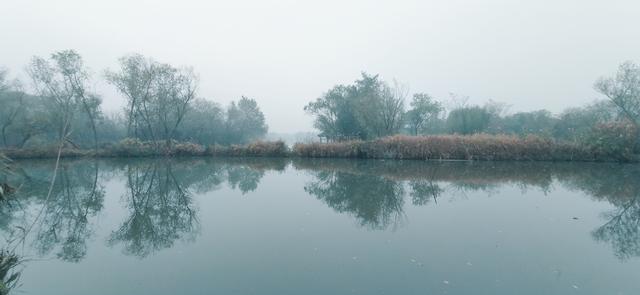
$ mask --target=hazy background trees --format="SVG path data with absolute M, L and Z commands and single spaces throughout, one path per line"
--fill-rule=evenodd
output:
M 168 64 L 163 64 L 137 54 L 120 58 L 120 72 L 106 72 L 107 80 L 116 87 L 127 100 L 126 112 L 127 136 L 154 141 L 163 140 L 167 142 L 176 138 L 176 131 L 180 126 L 189 108 L 190 103 L 195 99 L 198 80 L 192 69 L 186 68 L 176 68 Z
M 67 142 L 76 145 L 70 136 L 80 126 L 86 126 L 85 121 L 91 128 L 95 147 L 97 147 L 97 137 L 96 120 L 101 114 L 100 104 L 101 100 L 97 95 L 89 92 L 89 74 L 83 63 L 81 56 L 73 50 L 65 50 L 51 54 L 49 59 L 35 56 L 28 68 L 28 72 L 33 82 L 37 94 L 41 97 L 50 115 L 51 125 L 57 129 L 57 137 L 60 142 Z
M 92 77 L 91 72 L 84 64 L 81 56 L 73 50 L 65 50 L 51 54 L 49 58 L 34 57 L 26 69 L 32 81 L 31 93 L 20 81 L 12 81 L 8 70 L 0 69 L 0 144 L 6 148 L 40 147 L 52 145 L 61 142 L 66 146 L 82 148 L 96 147 L 119 141 L 127 137 L 156 142 L 188 141 L 201 144 L 239 144 L 263 138 L 268 130 L 264 115 L 255 100 L 244 97 L 225 108 L 212 101 L 197 96 L 198 76 L 192 69 L 187 67 L 175 67 L 138 54 L 127 55 L 119 59 L 119 69 L 105 71 L 104 78 L 126 98 L 126 105 L 123 112 L 106 114 L 102 111 L 100 96 L 91 91 Z
M 481 133 L 526 136 L 532 135 L 552 139 L 588 144 L 613 151 L 636 152 L 640 149 L 638 129 L 640 118 L 640 66 L 631 62 L 625 62 L 620 66 L 617 74 L 612 77 L 599 79 L 594 87 L 608 99 L 599 100 L 584 106 L 569 108 L 558 114 L 554 114 L 547 110 L 524 111 L 512 113 L 507 105 L 490 100 L 482 105 L 470 104 L 468 97 L 453 95 L 446 100 L 440 100 L 423 93 L 414 93 L 406 109 L 405 102 L 409 92 L 398 83 L 389 83 L 383 80 L 377 75 L 362 74 L 361 78 L 348 85 L 336 85 L 316 100 L 311 102 L 303 109 L 314 117 L 314 125 L 319 132 L 319 136 L 330 141 L 337 141 L 357 139 L 367 140 L 397 134 L 422 135 L 448 134 L 469 135 Z M 610 148 L 606 145 L 617 145 Z
M 172 140 L 189 141 L 202 144 L 231 144 L 244 143 L 261 138 L 266 134 L 267 130 L 264 116 L 255 100 L 243 97 L 237 102 L 232 102 L 226 111 L 216 103 L 197 97 L 197 75 L 189 68 L 177 68 L 137 54 L 120 57 L 120 69 L 116 71 L 107 71 L 106 76 L 108 81 L 124 95 L 127 101 L 124 119 L 127 127 L 127 136 L 145 140 L 157 141 L 162 140 L 168 142 Z
M 415 135 L 421 134 L 426 131 L 428 126 L 437 124 L 436 120 L 438 119 L 440 114 L 444 111 L 442 104 L 426 93 L 415 93 L 410 103 L 410 108 L 405 115 L 406 125 L 410 134 Z
M 227 110 L 225 129 L 226 136 L 224 143 L 230 144 L 235 143 L 245 143 L 256 140 L 263 137 L 267 132 L 268 130 L 263 113 L 259 108 L 256 101 L 252 99 L 243 96 L 238 102 L 231 102 L 231 103 Z
M 331 89 L 319 98 L 305 106 L 305 111 L 315 116 L 314 126 L 320 131 L 322 136 L 329 138 L 368 139 L 396 134 L 401 130 L 404 124 L 404 102 L 407 91 L 397 83 L 392 86 L 380 79 L 378 75 L 373 76 L 363 72 L 361 78 L 350 85 L 337 85 Z
M 186 141 L 206 145 L 219 144 L 223 145 L 248 143 L 265 137 L 268 129 L 264 115 L 255 100 L 244 96 L 226 106 L 198 96 L 198 76 L 190 67 L 176 67 L 139 54 L 126 55 L 119 59 L 119 67 L 97 77 L 84 65 L 82 57 L 72 49 L 52 53 L 48 58 L 34 57 L 26 69 L 33 83 L 23 83 L 11 80 L 9 71 L 0 70 L 0 142 L 4 148 L 42 147 L 62 142 L 66 145 L 83 148 L 96 147 L 128 138 L 169 144 L 174 141 Z M 619 66 L 618 72 L 612 76 L 599 79 L 593 87 L 606 98 L 581 107 L 569 108 L 558 114 L 540 110 L 511 113 L 506 105 L 492 101 L 480 105 L 468 103 L 467 97 L 453 95 L 447 99 L 439 99 L 424 93 L 409 94 L 408 87 L 395 81 L 389 82 L 376 75 L 364 73 L 351 84 L 335 85 L 303 109 L 314 117 L 314 125 L 322 138 L 335 141 L 359 139 L 366 140 L 397 134 L 423 135 L 436 134 L 451 134 L 468 135 L 482 133 L 524 136 L 532 135 L 575 142 L 596 142 L 602 147 L 618 136 L 628 136 L 623 140 L 614 140 L 621 143 L 636 142 L 632 149 L 638 148 L 640 113 L 640 66 L 632 62 L 625 62 Z M 89 87 L 96 78 L 104 78 L 126 98 L 126 104 L 122 112 L 106 114 L 101 109 L 101 97 Z

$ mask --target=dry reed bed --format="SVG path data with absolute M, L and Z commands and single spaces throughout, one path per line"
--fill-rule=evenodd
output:
M 115 144 L 106 145 L 97 150 L 65 148 L 62 152 L 62 157 L 144 157 L 171 156 L 206 156 L 229 157 L 280 157 L 325 158 L 397 159 L 430 160 L 470 160 L 493 161 L 607 161 L 638 162 L 637 154 L 614 152 L 591 146 L 565 142 L 532 136 L 522 138 L 513 136 L 480 134 L 468 136 L 446 135 L 416 137 L 412 136 L 394 136 L 368 141 L 355 141 L 331 143 L 297 143 L 291 151 L 283 141 L 258 141 L 250 144 L 225 146 L 215 145 L 206 147 L 198 144 L 179 142 L 145 142 L 134 139 L 127 139 Z M 23 158 L 54 158 L 57 154 L 57 148 L 52 146 L 33 149 L 10 149 L 2 150 L 8 157 L 16 159 Z
M 170 142 L 160 141 L 156 142 L 142 141 L 135 139 L 125 139 L 117 143 L 104 145 L 97 150 L 91 149 L 63 148 L 61 152 L 61 157 L 65 158 L 84 157 L 147 157 L 170 156 L 214 156 L 237 157 L 287 157 L 291 153 L 285 143 L 281 141 L 268 142 L 264 141 L 259 141 L 245 145 L 240 145 L 222 146 L 216 145 L 207 147 L 198 144 L 186 142 Z M 46 147 L 23 149 L 7 149 L 1 150 L 5 155 L 12 159 L 20 159 L 53 158 L 57 157 L 58 147 L 54 146 L 46 146 Z
M 468 136 L 448 135 L 415 137 L 411 136 L 393 136 L 370 141 L 358 141 L 331 143 L 296 144 L 293 149 L 293 154 L 300 157 L 333 158 L 357 158 L 435 160 L 488 160 L 541 161 L 601 161 L 610 160 L 605 156 L 599 154 L 584 146 L 531 136 L 524 138 L 512 136 L 479 134 Z

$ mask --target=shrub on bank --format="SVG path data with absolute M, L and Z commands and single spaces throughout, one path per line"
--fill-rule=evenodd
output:
M 152 142 L 144 142 L 138 139 L 132 138 L 126 138 L 115 144 L 104 146 L 101 150 L 104 155 L 116 157 L 137 157 L 152 156 L 157 153 L 157 149 Z
M 117 143 L 104 145 L 97 150 L 82 150 L 70 148 L 63 148 L 61 155 L 63 157 L 80 157 L 84 156 L 107 157 L 143 157 L 166 156 L 203 156 L 207 155 L 212 156 L 283 157 L 289 156 L 290 151 L 286 144 L 282 141 L 275 141 L 271 142 L 263 141 L 259 141 L 245 145 L 239 145 L 225 146 L 215 145 L 207 147 L 197 144 L 188 142 L 166 141 L 142 141 L 138 139 L 131 138 L 127 138 Z M 9 149 L 3 151 L 12 158 L 56 158 L 58 150 L 55 146 L 30 149 Z
M 316 142 L 312 143 L 296 143 L 293 147 L 293 154 L 300 157 L 323 158 L 330 158 L 334 157 L 341 158 L 356 158 L 360 157 L 359 151 L 363 143 L 362 141 L 348 141 L 346 142 L 320 143 Z
M 121 157 L 140 157 L 163 156 L 199 156 L 204 154 L 205 148 L 201 145 L 189 142 L 165 141 L 140 141 L 139 139 L 131 138 L 127 138 L 114 145 L 105 147 L 98 152 L 100 156 Z
M 258 141 L 245 145 L 235 145 L 227 146 L 213 145 L 208 147 L 205 153 L 213 156 L 252 157 L 287 157 L 289 154 L 289 149 L 283 141 L 275 141 L 271 142 L 265 141 Z
M 49 158 L 53 158 L 57 157 L 58 151 L 58 146 L 45 146 L 41 147 L 24 149 L 11 148 L 13 149 L 4 149 L 2 152 L 8 157 L 12 159 L 26 159 Z M 95 154 L 93 150 L 82 150 L 74 148 L 66 148 L 61 151 L 61 157 L 66 158 L 82 157 L 86 156 L 90 156 Z
M 325 157 L 395 159 L 444 160 L 519 160 L 542 161 L 588 161 L 599 160 L 598 156 L 589 149 L 576 144 L 561 142 L 534 136 L 522 138 L 513 136 L 480 134 L 468 136 L 450 135 L 428 136 L 392 136 L 369 141 L 356 141 L 350 142 L 328 143 L 296 144 L 293 150 L 294 154 L 301 157 Z
M 592 130 L 586 140 L 586 144 L 596 153 L 621 161 L 630 161 L 635 159 L 640 151 L 639 147 L 640 136 L 638 128 L 629 123 L 623 122 L 611 122 L 613 123 L 608 123 L 596 125 Z

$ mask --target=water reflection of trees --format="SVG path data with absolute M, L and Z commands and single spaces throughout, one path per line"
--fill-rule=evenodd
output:
M 32 247 L 41 255 L 53 253 L 60 259 L 68 261 L 78 261 L 86 255 L 87 248 L 86 241 L 93 233 L 93 228 L 89 221 L 91 217 L 95 216 L 102 210 L 105 193 L 104 187 L 99 183 L 99 176 L 100 168 L 98 162 L 79 162 L 75 161 L 61 164 L 51 195 L 47 200 L 47 195 L 52 172 L 52 162 L 32 162 L 29 169 L 18 169 L 10 175 L 3 177 L 8 178 L 7 182 L 17 184 L 18 190 L 7 206 L 3 207 L 2 222 L 0 222 L 5 232 L 9 233 L 10 239 L 28 241 L 21 236 L 28 233 L 36 236 L 30 242 Z M 37 204 L 38 209 L 29 211 L 25 209 L 29 203 Z
M 246 193 L 256 189 L 261 179 L 268 170 L 282 171 L 288 163 L 282 159 L 232 159 L 222 160 L 200 159 L 139 159 L 123 161 L 66 160 L 62 162 L 51 196 L 46 198 L 54 162 L 45 160 L 16 162 L 16 169 L 10 174 L 0 174 L 0 180 L 18 189 L 9 201 L 0 206 L 0 230 L 6 240 L 17 241 L 29 249 L 34 249 L 39 256 L 47 256 L 51 254 L 62 260 L 77 262 L 86 255 L 88 241 L 93 237 L 98 215 L 103 209 L 105 190 L 104 183 L 115 177 L 124 177 L 126 190 L 122 198 L 128 213 L 126 218 L 107 240 L 110 245 L 122 245 L 125 253 L 142 257 L 171 246 L 178 240 L 194 238 L 198 233 L 197 210 L 192 195 L 215 190 L 225 183 Z
M 583 191 L 597 200 L 604 200 L 614 205 L 615 209 L 602 215 L 608 221 L 591 233 L 595 240 L 610 243 L 616 256 L 620 259 L 625 260 L 632 257 L 640 256 L 640 177 L 640 165 L 602 164 L 596 169 L 583 169 L 562 176 L 561 180 L 575 190 Z
M 192 195 L 189 189 L 189 184 L 183 180 L 188 177 L 177 179 L 192 171 L 184 171 L 175 168 L 171 161 L 150 161 L 130 165 L 126 168 L 127 186 L 127 191 L 125 195 L 125 202 L 130 214 L 118 229 L 112 233 L 109 239 L 110 244 L 124 243 L 125 253 L 143 257 L 155 251 L 172 246 L 175 241 L 183 237 L 190 237 L 196 233 L 197 224 L 196 209 L 192 199 Z
M 611 245 L 616 255 L 621 259 L 640 256 L 640 184 L 637 180 L 640 170 L 638 165 L 570 163 L 442 162 L 305 159 L 234 159 L 154 159 L 94 161 L 86 160 L 63 161 L 50 199 L 46 198 L 53 165 L 52 161 L 21 162 L 11 175 L 0 175 L 0 181 L 18 189 L 9 202 L 0 207 L 0 230 L 6 235 L 6 239 L 15 240 L 27 231 L 31 237 L 23 242 L 41 256 L 52 255 L 67 261 L 79 261 L 86 255 L 88 242 L 94 235 L 97 216 L 104 209 L 105 183 L 112 178 L 123 179 L 126 189 L 122 196 L 126 216 L 108 238 L 108 244 L 122 247 L 125 253 L 142 257 L 174 245 L 177 241 L 194 239 L 199 232 L 197 205 L 193 195 L 216 190 L 225 184 L 245 194 L 256 190 L 267 171 L 283 171 L 291 160 L 296 169 L 312 172 L 312 179 L 305 184 L 305 190 L 338 212 L 351 215 L 362 226 L 374 229 L 385 229 L 396 225 L 404 216 L 404 208 L 408 202 L 416 206 L 435 205 L 442 200 L 447 201 L 457 194 L 477 191 L 490 192 L 499 190 L 505 185 L 549 191 L 555 183 L 614 205 L 614 209 L 602 215 L 606 221 L 592 232 L 594 239 Z
M 304 187 L 306 191 L 322 200 L 335 210 L 341 213 L 349 213 L 354 215 L 361 224 L 373 228 L 384 228 L 395 221 L 399 220 L 402 215 L 404 188 L 401 184 L 396 181 L 369 174 L 355 174 L 340 172 L 323 171 L 316 174 L 316 179 Z
M 579 191 L 595 199 L 607 201 L 615 207 L 614 211 L 603 214 L 607 221 L 592 233 L 595 240 L 610 243 L 617 257 L 623 260 L 640 255 L 640 165 L 633 165 L 598 163 L 538 163 L 470 162 L 372 161 L 309 159 L 298 159 L 294 161 L 295 168 L 313 171 L 314 178 L 304 187 L 308 192 L 339 212 L 352 214 L 360 224 L 373 228 L 386 228 L 394 223 L 403 213 L 404 198 L 408 196 L 413 204 L 419 206 L 437 202 L 439 198 L 448 197 L 458 192 L 482 191 L 491 192 L 506 184 L 514 185 L 522 189 L 535 188 L 548 192 L 555 181 L 568 188 Z
M 196 237 L 199 231 L 196 205 L 193 200 L 193 193 L 201 193 L 217 189 L 226 181 L 232 189 L 238 189 L 244 193 L 255 190 L 267 169 L 285 169 L 280 164 L 285 160 L 271 160 L 257 161 L 253 159 L 229 159 L 225 160 L 184 159 L 180 160 L 145 160 L 127 164 L 125 169 L 127 191 L 124 196 L 125 202 L 130 214 L 120 227 L 111 234 L 109 241 L 110 245 L 123 244 L 125 253 L 136 256 L 144 257 L 156 251 L 171 247 L 177 240 L 190 240 Z

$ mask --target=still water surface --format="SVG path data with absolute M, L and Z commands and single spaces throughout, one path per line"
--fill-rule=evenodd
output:
M 26 258 L 18 294 L 476 294 L 640 294 L 640 165 L 569 163 L 485 163 L 356 160 L 246 159 L 64 160 L 52 196 L 46 200 L 53 161 L 21 161 L 13 174 L 0 177 L 20 189 L 8 206 L 0 207 L 0 232 L 4 241 Z

